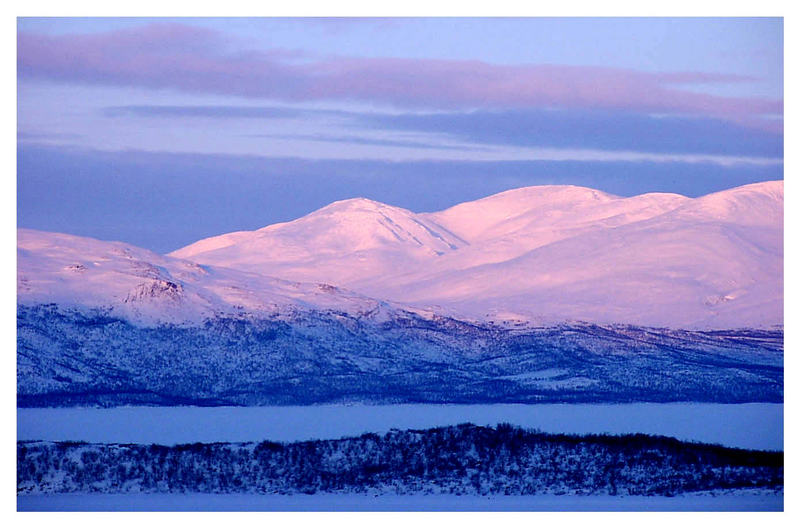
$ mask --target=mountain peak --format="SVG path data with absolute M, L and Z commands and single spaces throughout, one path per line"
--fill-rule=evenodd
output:
M 678 212 L 692 217 L 717 220 L 744 225 L 782 225 L 783 217 L 784 186 L 782 180 L 754 183 L 706 195 L 693 200 L 681 208 Z
M 512 189 L 470 202 L 461 203 L 438 213 L 429 213 L 429 218 L 467 240 L 474 240 L 487 236 L 495 236 L 497 227 L 524 216 L 530 216 L 532 221 L 537 222 L 542 220 L 566 217 L 578 219 L 585 215 L 588 210 L 620 198 L 598 190 L 572 185 L 542 185 Z
M 374 215 L 413 215 L 414 213 L 405 209 L 362 197 L 357 197 L 333 202 L 295 221 L 300 222 L 306 219 L 322 216 L 361 215 L 365 214 Z
M 318 210 L 318 211 L 322 211 L 331 209 L 342 210 L 359 208 L 366 209 L 375 210 L 383 208 L 395 208 L 387 204 L 363 197 L 356 197 L 352 198 L 335 201 L 328 205 Z
M 542 199 L 566 201 L 598 200 L 602 201 L 617 198 L 617 196 L 594 189 L 586 187 L 574 185 L 557 185 L 540 185 L 523 187 L 512 189 L 491 195 L 478 201 L 489 201 L 501 199 L 505 200 L 512 199 L 521 199 L 525 200 L 538 199 Z

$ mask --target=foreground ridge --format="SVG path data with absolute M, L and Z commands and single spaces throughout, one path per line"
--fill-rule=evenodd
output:
M 494 428 L 464 425 L 423 430 L 393 430 L 383 435 L 371 434 L 337 440 L 319 440 L 293 443 L 195 444 L 177 446 L 25 442 L 18 442 L 18 494 L 90 492 L 95 493 L 131 493 L 166 492 L 304 494 L 322 493 L 516 495 L 555 493 L 670 496 L 684 493 L 758 488 L 779 491 L 783 485 L 783 453 L 728 448 L 712 445 L 683 442 L 671 438 L 638 434 L 621 436 L 593 435 L 582 436 L 547 434 L 502 424 Z

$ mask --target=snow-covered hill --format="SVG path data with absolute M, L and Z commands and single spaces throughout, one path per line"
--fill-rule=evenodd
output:
M 376 298 L 423 306 L 470 319 L 517 319 L 545 322 L 581 320 L 678 327 L 766 327 L 783 323 L 783 181 L 748 185 L 698 198 L 659 193 L 623 198 L 591 189 L 572 186 L 539 186 L 512 190 L 435 213 L 417 213 L 364 199 L 339 201 L 293 222 L 275 224 L 253 232 L 239 232 L 203 240 L 170 254 L 196 262 L 300 281 L 336 284 Z
M 664 193 L 622 198 L 579 187 L 546 186 L 514 190 L 436 213 L 420 214 L 362 199 L 340 201 L 296 221 L 204 240 L 165 257 L 122 243 L 19 228 L 18 234 L 17 393 L 20 406 L 157 404 L 250 405 L 343 402 L 433 402 L 442 403 L 692 401 L 738 402 L 783 400 L 783 331 L 758 329 L 782 323 L 783 245 L 783 183 L 769 181 L 694 199 Z
M 384 303 L 326 284 L 297 283 L 230 269 L 221 269 L 161 255 L 120 242 L 106 242 L 83 237 L 24 229 L 18 229 L 18 302 L 22 305 L 55 304 L 65 307 L 110 309 L 112 314 L 143 324 L 172 323 L 196 323 L 213 316 L 248 315 L 278 317 L 299 310 L 335 310 L 378 319 L 388 306 Z
M 364 199 L 338 201 L 293 222 L 272 225 L 252 232 L 238 232 L 205 239 L 174 252 L 171 256 L 299 281 L 321 282 L 343 285 L 359 282 L 366 278 L 376 280 L 394 270 L 416 269 L 428 265 L 440 256 L 466 246 L 465 242 L 445 229 L 407 210 Z

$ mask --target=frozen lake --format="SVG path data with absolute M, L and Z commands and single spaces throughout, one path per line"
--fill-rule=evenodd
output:
M 729 494 L 691 494 L 673 497 L 545 495 L 525 496 L 386 495 L 376 496 L 340 494 L 292 495 L 288 496 L 227 494 L 66 494 L 18 496 L 18 511 L 783 511 L 783 494 L 742 491 Z
M 369 432 L 385 432 L 392 428 L 424 428 L 470 422 L 480 425 L 495 425 L 501 422 L 552 432 L 575 433 L 647 433 L 744 448 L 783 450 L 783 404 L 634 403 L 630 404 L 549 404 L 535 405 L 513 404 L 478 405 L 339 405 L 268 407 L 132 407 L 102 408 L 23 408 L 17 410 L 17 440 L 80 441 L 103 443 L 156 443 L 168 445 L 182 443 L 205 442 L 290 441 L 344 437 Z

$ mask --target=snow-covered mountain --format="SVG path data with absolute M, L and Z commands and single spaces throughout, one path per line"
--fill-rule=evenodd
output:
M 548 186 L 514 190 L 439 212 L 420 214 L 363 199 L 340 201 L 296 221 L 204 240 L 165 257 L 124 243 L 19 228 L 18 234 L 17 386 L 19 406 L 86 405 L 262 405 L 337 402 L 434 402 L 438 403 L 696 401 L 732 402 L 783 401 L 783 331 L 758 329 L 782 323 L 783 183 L 768 181 L 694 199 L 664 193 L 622 198 L 579 187 Z
M 118 242 L 106 242 L 83 237 L 24 229 L 18 229 L 18 302 L 23 305 L 56 304 L 64 307 L 103 308 L 118 316 L 143 324 L 168 323 L 197 323 L 214 316 L 249 315 L 277 317 L 299 310 L 336 310 L 355 315 L 378 317 L 387 308 L 387 304 L 328 284 L 290 282 L 247 272 L 201 265 L 189 261 L 159 255 L 144 249 Z
M 253 232 L 238 232 L 202 240 L 172 253 L 173 257 L 297 281 L 337 284 L 376 298 L 418 305 L 472 319 L 521 319 L 542 322 L 581 320 L 678 327 L 762 327 L 783 324 L 783 181 L 751 184 L 694 199 L 674 194 L 654 193 L 624 198 L 576 186 L 539 186 L 512 190 L 435 213 L 417 213 L 362 198 L 335 203 L 292 222 L 271 225 Z
M 268 226 L 253 232 L 236 232 L 202 240 L 172 253 L 171 256 L 299 281 L 322 282 L 340 285 L 358 283 L 367 278 L 376 280 L 395 270 L 417 269 L 429 265 L 441 256 L 464 247 L 467 243 L 444 228 L 408 210 L 361 198 L 336 202 L 297 220 Z M 315 277 L 325 277 L 322 281 Z

